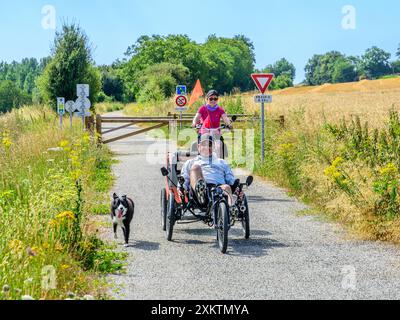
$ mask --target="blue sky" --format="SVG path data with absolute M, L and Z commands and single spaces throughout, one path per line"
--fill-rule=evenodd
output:
M 56 10 L 57 27 L 63 21 L 77 21 L 86 32 L 95 48 L 94 57 L 97 64 L 109 64 L 118 58 L 122 58 L 128 46 L 134 43 L 138 37 L 144 34 L 185 34 L 199 43 L 204 42 L 208 35 L 214 33 L 218 36 L 231 37 L 237 34 L 243 34 L 253 41 L 257 58 L 256 67 L 261 68 L 283 57 L 294 63 L 297 69 L 296 83 L 304 79 L 304 68 L 309 58 L 316 53 L 324 53 L 330 50 L 338 50 L 349 55 L 360 55 L 369 47 L 376 45 L 391 53 L 393 58 L 400 41 L 400 0 L 330 0 L 326 1 L 308 0 L 245 0 L 188 0 L 184 1 L 168 0 L 80 0 L 46 0 L 0 0 L 0 60 L 10 61 L 30 57 L 40 58 L 48 55 L 55 31 L 42 28 L 42 6 L 53 5 Z M 342 29 L 342 7 L 351 4 L 356 10 L 356 30 L 346 30 Z

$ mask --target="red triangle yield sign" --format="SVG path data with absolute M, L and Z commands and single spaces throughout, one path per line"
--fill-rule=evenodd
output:
M 264 94 L 270 85 L 275 75 L 273 74 L 252 74 L 251 76 L 259 90 L 260 90 L 262 94 Z

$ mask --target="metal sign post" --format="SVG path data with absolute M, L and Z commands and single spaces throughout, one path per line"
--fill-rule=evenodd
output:
M 65 107 L 66 111 L 70 114 L 70 127 L 72 130 L 73 124 L 73 113 L 75 110 L 75 102 L 73 101 L 67 101 Z
M 90 111 L 91 104 L 90 100 L 87 98 L 82 98 L 80 97 L 76 100 L 75 105 L 76 109 L 78 110 L 79 114 L 82 118 L 83 129 L 85 130 L 85 118 L 86 116 L 90 116 L 89 109 Z
M 261 105 L 261 159 L 262 163 L 264 163 L 265 157 L 265 111 L 264 102 L 262 102 Z
M 90 88 L 88 84 L 78 84 L 77 87 L 77 94 L 78 98 L 75 103 L 75 107 L 79 112 L 79 114 L 82 118 L 82 122 L 83 130 L 85 130 L 85 118 L 86 116 L 90 116 L 89 112 L 91 105 L 91 103 L 89 99 L 88 100 L 90 93 Z
M 265 95 L 265 93 L 274 78 L 274 74 L 252 74 L 251 76 L 255 83 L 258 88 L 262 94 L 255 96 L 255 103 L 261 103 L 261 160 L 263 164 L 265 160 L 265 103 L 272 103 L 272 95 Z
M 185 111 L 188 109 L 184 107 L 187 105 L 188 101 L 186 96 L 187 92 L 187 87 L 184 85 L 178 85 L 176 89 L 177 98 L 176 99 L 176 109 L 180 114 L 180 130 L 182 129 L 182 125 L 183 111 Z
M 60 120 L 60 129 L 64 128 L 63 127 L 63 116 L 65 113 L 65 98 L 60 97 L 58 98 L 57 99 L 57 113 L 59 114 Z

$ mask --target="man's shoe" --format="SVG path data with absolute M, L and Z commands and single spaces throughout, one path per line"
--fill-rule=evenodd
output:
M 207 188 L 206 184 L 204 180 L 199 180 L 196 185 L 195 191 L 196 193 L 197 200 L 199 201 L 200 205 L 205 205 L 206 203 L 206 188 Z

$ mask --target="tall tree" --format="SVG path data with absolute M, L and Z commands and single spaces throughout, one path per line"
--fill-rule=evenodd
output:
M 332 77 L 332 82 L 335 83 L 352 82 L 357 80 L 357 76 L 358 76 L 356 69 L 356 65 L 349 59 L 344 58 L 342 59 L 338 59 L 335 63 L 333 72 Z
M 296 73 L 296 67 L 285 58 L 283 58 L 272 64 L 269 65 L 260 72 L 269 73 L 274 73 L 275 77 L 271 83 L 270 88 L 271 90 L 282 89 L 289 87 L 293 87 Z
M 19 62 L 14 61 L 9 64 L 5 62 L 0 62 L 0 80 L 9 80 L 13 82 L 21 89 L 30 94 L 32 93 L 35 87 L 35 81 L 38 76 L 42 73 L 45 66 L 47 60 L 43 59 L 39 62 L 34 58 L 26 58 Z
M 391 64 L 391 67 L 394 73 L 400 73 L 400 59 L 395 61 L 394 60 Z
M 268 65 L 264 70 L 266 72 L 270 72 L 274 73 L 276 77 L 278 77 L 282 75 L 287 75 L 293 82 L 296 76 L 296 69 L 294 65 L 295 64 L 290 63 L 286 58 L 282 58 L 276 62 L 272 65 Z
M 325 83 L 329 83 L 353 81 L 357 76 L 356 57 L 347 57 L 341 53 L 336 51 L 332 51 L 322 55 L 314 55 L 308 62 L 305 68 L 306 76 L 306 83 L 310 85 L 320 85 Z
M 216 89 L 222 93 L 231 92 L 234 88 L 238 88 L 242 90 L 248 90 L 251 85 L 251 79 L 249 76 L 254 70 L 254 58 L 253 45 L 242 36 L 237 36 L 233 39 L 225 38 L 219 38 L 212 34 L 202 46 L 202 56 L 206 64 L 202 81 L 205 89 Z
M 182 65 L 176 65 L 165 62 L 153 65 L 144 70 L 142 74 L 138 79 L 138 83 L 141 89 L 138 94 L 137 100 L 140 102 L 155 100 L 163 100 L 173 95 L 178 84 L 187 83 L 189 75 L 189 69 Z
M 116 63 L 110 66 L 101 66 L 98 68 L 101 73 L 102 90 L 106 96 L 110 97 L 115 100 L 122 102 L 124 99 L 124 84 L 122 79 L 119 73 L 119 68 Z
M 391 56 L 391 54 L 375 46 L 374 47 L 367 49 L 365 53 L 361 59 L 361 65 L 362 71 L 368 79 L 375 79 L 380 77 L 391 73 L 391 69 L 389 60 Z
M 194 84 L 197 79 L 202 77 L 204 68 L 204 63 L 201 56 L 200 47 L 194 42 L 190 40 L 188 36 L 184 35 L 172 35 L 164 36 L 154 35 L 152 36 L 143 36 L 138 39 L 135 44 L 129 47 L 126 54 L 130 60 L 123 66 L 121 74 L 123 78 L 127 92 L 132 98 L 136 98 L 140 90 L 137 80 L 141 75 L 142 72 L 150 66 L 164 62 L 176 65 L 182 65 L 190 70 L 189 77 L 189 85 Z
M 135 44 L 129 47 L 126 54 L 130 59 L 122 69 L 122 73 L 126 88 L 132 98 L 136 98 L 141 90 L 138 80 L 142 72 L 150 66 L 162 63 L 168 63 L 177 66 L 184 66 L 189 70 L 188 83 L 187 82 L 190 91 L 198 78 L 200 79 L 205 88 L 214 88 L 222 92 L 230 92 L 235 86 L 245 91 L 250 87 L 251 81 L 249 75 L 254 69 L 254 47 L 250 40 L 243 36 L 239 35 L 232 38 L 219 38 L 214 35 L 210 36 L 204 44 L 198 44 L 191 40 L 185 35 L 174 35 L 164 36 L 153 35 L 152 37 L 146 36 L 140 37 Z
M 64 24 L 60 32 L 56 32 L 56 36 L 54 42 L 51 60 L 48 64 L 43 74 L 37 81 L 41 94 L 45 101 L 55 107 L 57 97 L 64 97 L 68 100 L 76 100 L 76 85 L 80 83 L 86 83 L 90 85 L 90 99 L 94 103 L 101 86 L 100 72 L 93 66 L 92 53 L 88 38 L 84 32 L 78 25 L 72 24 L 70 25 Z

